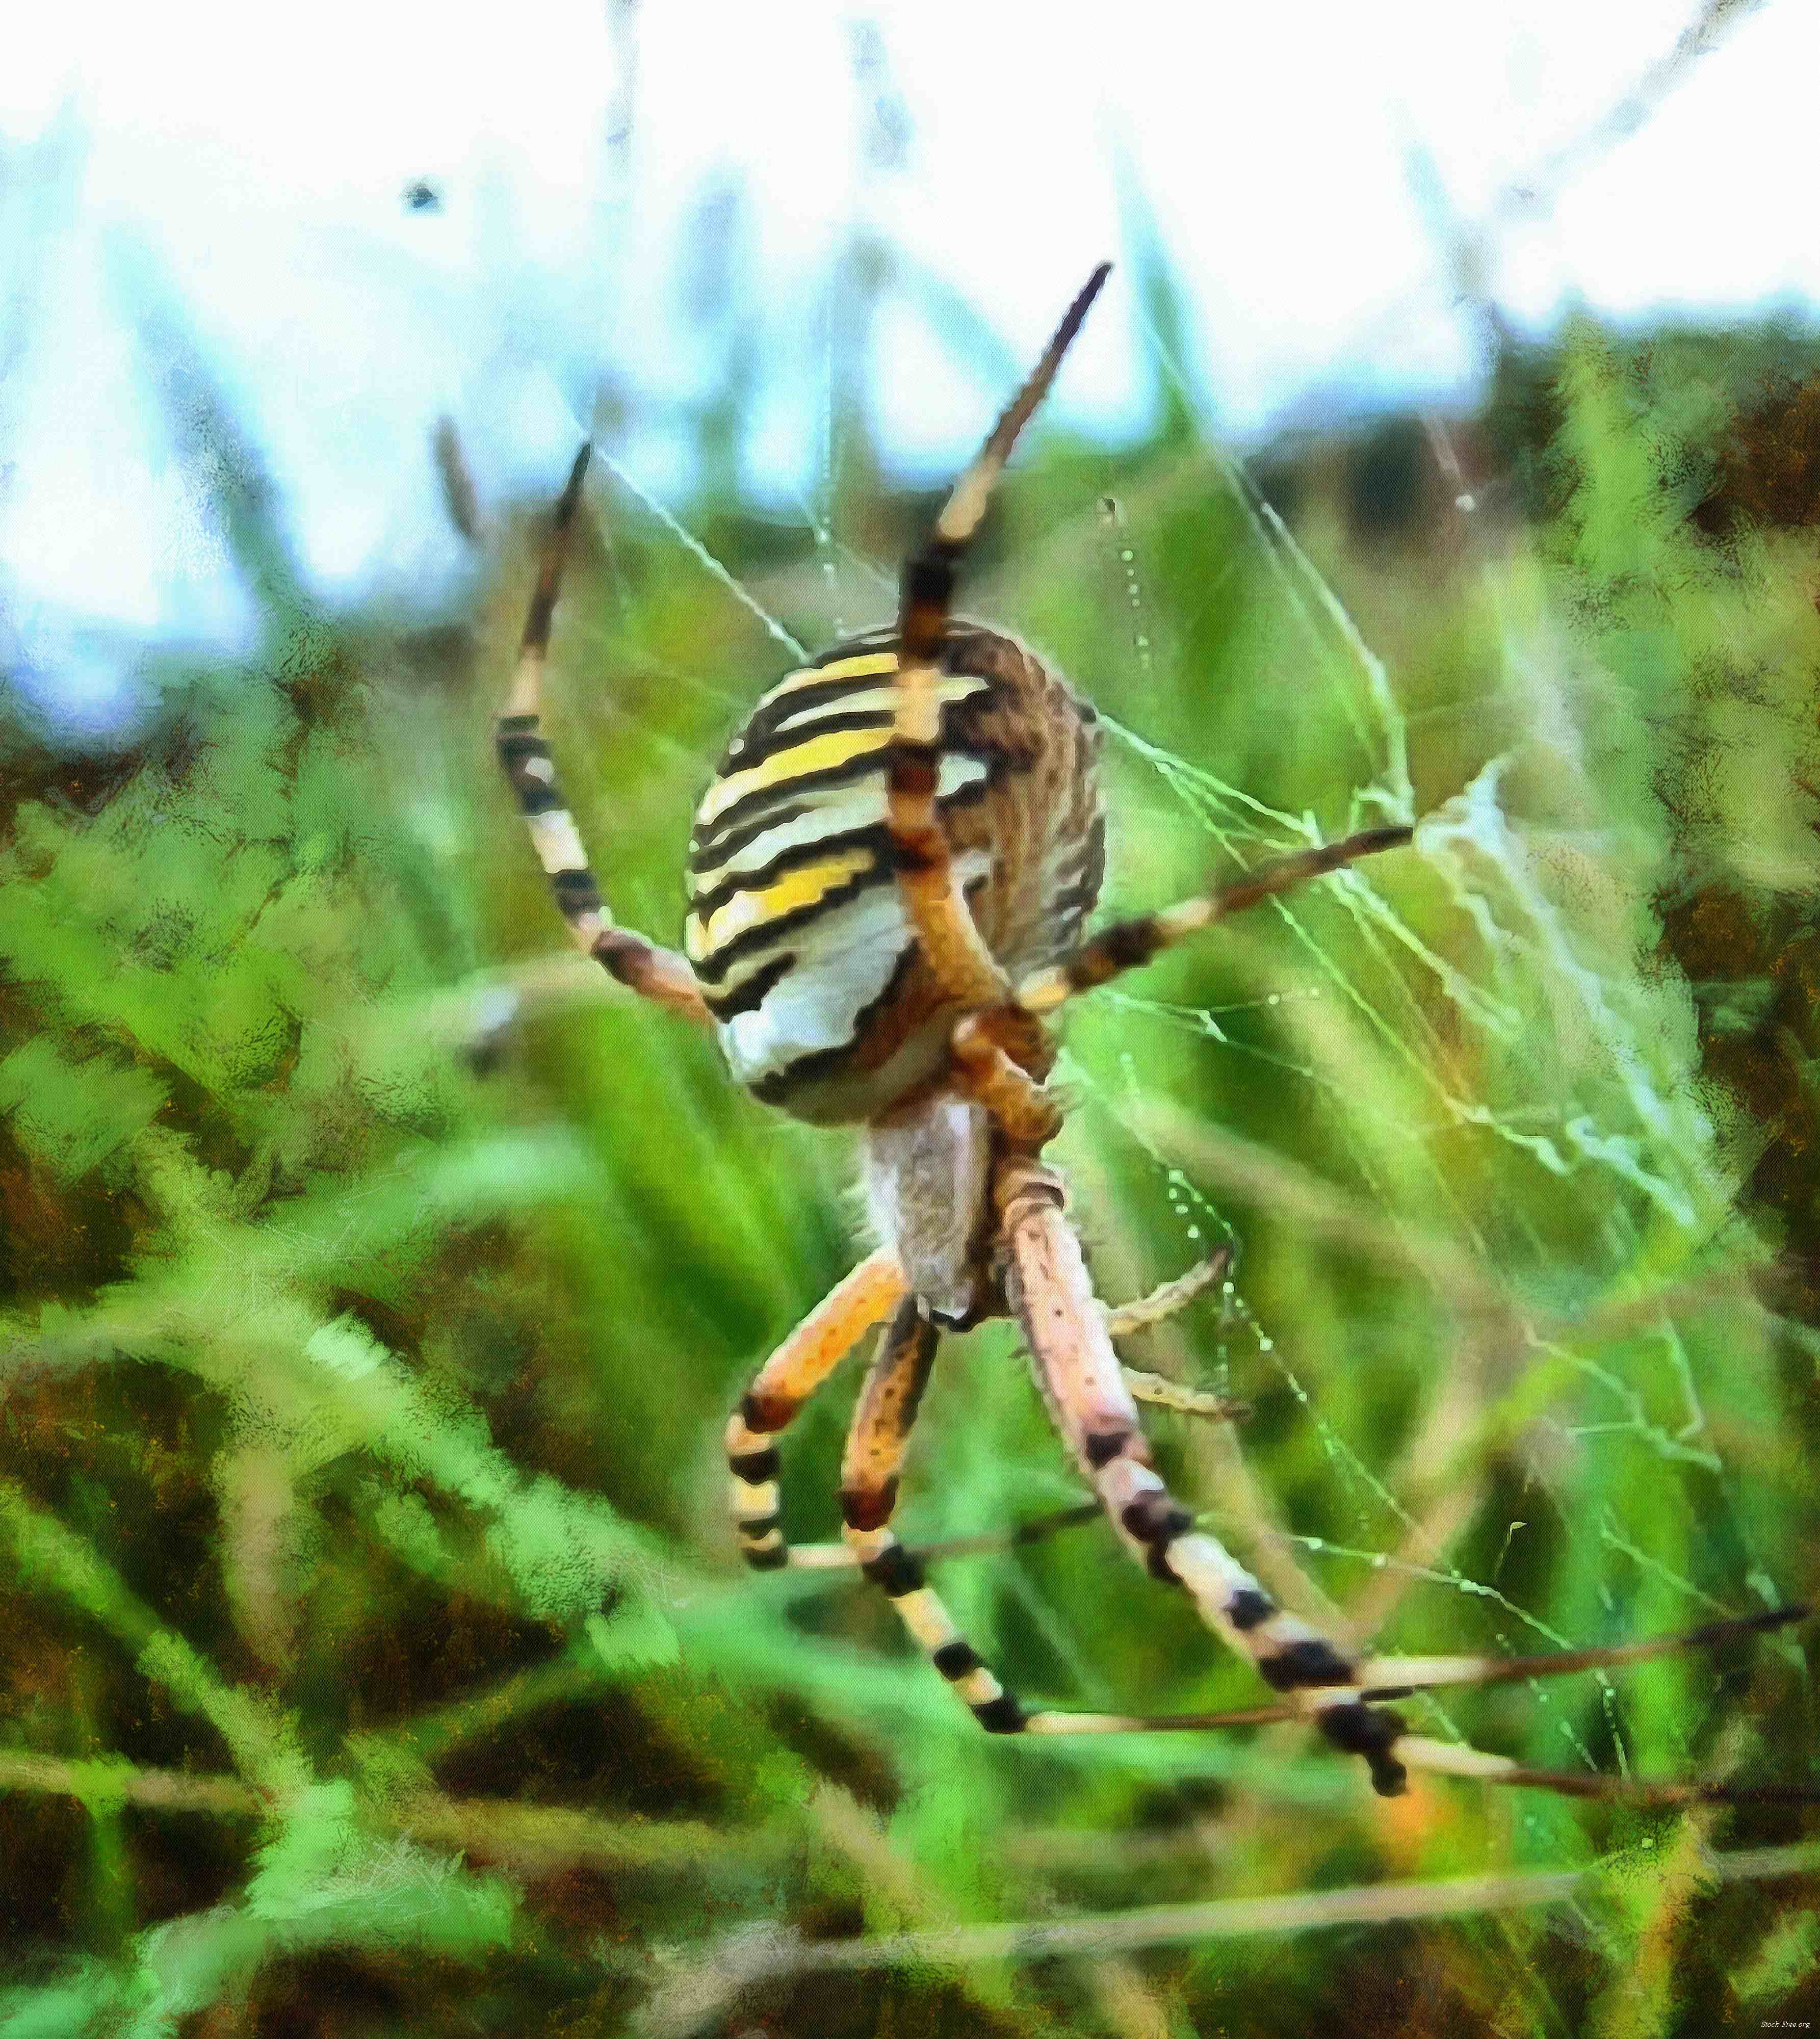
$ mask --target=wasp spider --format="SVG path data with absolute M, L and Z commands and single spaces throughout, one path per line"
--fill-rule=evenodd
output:
M 897 621 L 839 644 L 774 685 L 730 743 L 695 816 L 682 956 L 614 925 L 602 900 L 538 727 L 540 681 L 566 544 L 590 456 L 583 446 L 556 511 L 498 739 L 500 754 L 576 943 L 630 989 L 716 1031 L 733 1074 L 759 1099 L 807 1120 L 864 1127 L 866 1187 L 882 1246 L 840 1283 L 762 1365 L 726 1429 L 733 1517 L 746 1562 L 759 1569 L 845 1558 L 887 1593 L 910 1634 L 986 1730 L 1051 1736 L 1303 1718 L 1366 1764 L 1380 1794 L 1400 1792 L 1411 1768 L 1582 1793 L 1621 1789 L 1673 1800 L 1746 1795 L 1705 1784 L 1636 1785 L 1541 1771 L 1413 1733 L 1387 1702 L 1416 1691 L 1619 1663 L 1799 1617 L 1792 1608 L 1619 1649 L 1523 1658 L 1358 1657 L 1282 1608 L 1166 1489 L 1157 1471 L 1073 1231 L 1060 1176 L 1043 1156 L 1062 1116 L 1047 1083 L 1057 1049 L 1045 1020 L 1066 1003 L 1261 899 L 1411 841 L 1409 826 L 1381 826 L 1263 867 L 1220 889 L 1085 936 L 1104 867 L 1094 712 L 1022 644 L 950 613 L 959 568 L 1019 432 L 1041 401 L 1108 271 L 1096 270 L 906 568 Z M 1187 1592 L 1208 1628 L 1253 1665 L 1279 1700 L 1241 1713 L 1158 1718 L 1026 1709 L 975 1653 L 891 1525 L 907 1440 L 941 1333 L 1004 1316 L 1018 1321 L 1054 1421 L 1122 1543 L 1154 1579 Z M 788 1551 L 780 1526 L 779 1436 L 864 1333 L 884 1326 L 848 1433 L 839 1497 L 845 1548 Z M 1148 1306 L 1154 1316 L 1183 1299 L 1181 1283 Z

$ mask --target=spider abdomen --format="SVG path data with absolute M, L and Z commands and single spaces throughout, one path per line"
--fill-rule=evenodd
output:
M 918 950 L 895 880 L 886 826 L 885 753 L 892 728 L 896 634 L 888 628 L 845 642 L 773 686 L 731 744 L 698 810 L 692 843 L 685 947 L 735 1076 L 766 1102 L 821 1123 L 870 1120 L 917 1090 L 942 1065 L 952 1015 Z M 974 625 L 951 625 L 941 658 L 942 745 L 937 799 L 966 894 L 986 946 L 1013 976 L 1042 966 L 1073 945 L 1100 888 L 1104 837 L 1094 769 L 1097 732 L 1092 712 L 1015 640 Z

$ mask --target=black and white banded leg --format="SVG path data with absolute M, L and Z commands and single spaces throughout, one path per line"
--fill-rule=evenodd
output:
M 1008 1283 L 1044 1394 L 1063 1434 L 1122 1540 L 1156 1579 L 1185 1587 L 1205 1623 L 1255 1666 L 1274 1691 L 1298 1693 L 1305 1711 L 1336 1745 L 1365 1759 L 1378 1793 L 1393 1796 L 1406 1787 L 1407 1768 L 1393 1752 L 1406 1732 L 1401 1717 L 1359 1699 L 1354 1665 L 1309 1625 L 1275 1605 L 1256 1580 L 1171 1496 L 1153 1467 L 1131 1395 L 1126 1388 L 1073 1232 L 1065 1221 L 1060 1182 L 1039 1162 L 1008 1164 L 1002 1200 L 1009 1257 Z
M 553 513 L 528 609 L 507 708 L 496 723 L 497 751 L 560 909 L 577 947 L 629 989 L 704 1026 L 711 1023 L 702 996 L 686 959 L 615 924 L 605 906 L 572 814 L 557 784 L 553 760 L 540 727 L 541 682 L 554 610 L 591 447 L 583 445 Z
M 975 925 L 937 804 L 940 760 L 941 708 L 937 666 L 950 618 L 960 566 L 984 516 L 993 489 L 1024 425 L 1040 404 L 1111 268 L 1102 263 L 1069 308 L 1044 354 L 950 493 L 926 541 L 906 563 L 901 590 L 893 735 L 886 750 L 887 825 L 902 898 L 925 960 L 952 998 L 986 1009 L 1005 1006 L 1010 985 Z
M 1050 1014 L 1070 998 L 1098 988 L 1130 970 L 1143 967 L 1162 951 L 1200 933 L 1230 916 L 1374 855 L 1408 845 L 1415 832 L 1410 826 L 1391 825 L 1358 832 L 1343 840 L 1294 853 L 1264 864 L 1239 879 L 1157 911 L 1113 924 L 1099 932 L 1060 961 L 1024 977 L 1016 987 L 1012 1004 L 1032 1017 Z
M 989 1733 L 1016 1733 L 1028 1725 L 1023 1710 L 961 1635 L 940 1597 L 928 1583 L 921 1560 L 903 1547 L 891 1528 L 905 1449 L 938 1342 L 938 1332 L 914 1296 L 900 1304 L 867 1376 L 849 1429 L 840 1493 L 843 1539 L 866 1578 L 886 1593 L 912 1638 Z

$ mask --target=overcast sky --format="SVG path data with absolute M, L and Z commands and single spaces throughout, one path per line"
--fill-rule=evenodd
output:
M 877 431 L 896 465 L 926 476 L 962 458 L 1005 395 L 978 355 L 956 360 L 911 279 L 933 279 L 974 307 L 1022 363 L 1096 260 L 1123 253 L 1132 188 L 1153 207 L 1196 320 L 1182 370 L 1221 431 L 1242 441 L 1283 418 L 1469 388 L 1480 336 L 1453 302 L 1437 218 L 1483 233 L 1491 293 L 1513 319 L 1542 326 L 1577 297 L 1621 317 L 1820 304 L 1820 243 L 1808 201 L 1820 17 L 1811 0 L 1733 0 L 1707 53 L 1662 69 L 1700 8 L 1687 0 L 1127 0 L 1078 8 L 1020 1 L 530 0 L 518 8 L 325 0 L 303 11 L 193 4 L 150 9 L 109 3 L 13 13 L 0 85 L 0 661 L 68 663 L 67 621 L 92 617 L 150 639 L 232 639 L 245 613 L 172 450 L 137 314 L 152 282 L 177 305 L 268 461 L 306 568 L 329 599 L 436 591 L 456 564 L 425 451 L 435 417 L 458 416 L 485 494 L 553 484 L 601 380 L 634 397 L 623 461 L 654 495 L 680 501 L 690 479 L 665 408 L 696 396 L 709 357 L 686 314 L 690 224 L 710 188 L 743 192 L 750 239 L 740 273 L 765 370 L 747 478 L 782 506 L 816 496 L 828 364 L 822 306 L 830 262 L 859 225 L 899 252 L 906 284 L 882 320 L 871 377 Z M 1126 263 L 1066 367 L 1054 410 L 1108 440 L 1139 427 L 1149 386 Z M 883 63 L 856 77 L 856 22 L 865 21 Z M 422 179 L 441 203 L 413 212 L 401 195 Z M 104 704 L 106 674 L 64 678 Z

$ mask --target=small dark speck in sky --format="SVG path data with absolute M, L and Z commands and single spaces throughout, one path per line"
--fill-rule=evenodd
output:
M 440 211 L 443 203 L 441 195 L 435 187 L 426 181 L 420 180 L 409 184 L 403 192 L 403 202 L 407 210 L 416 213 Z

